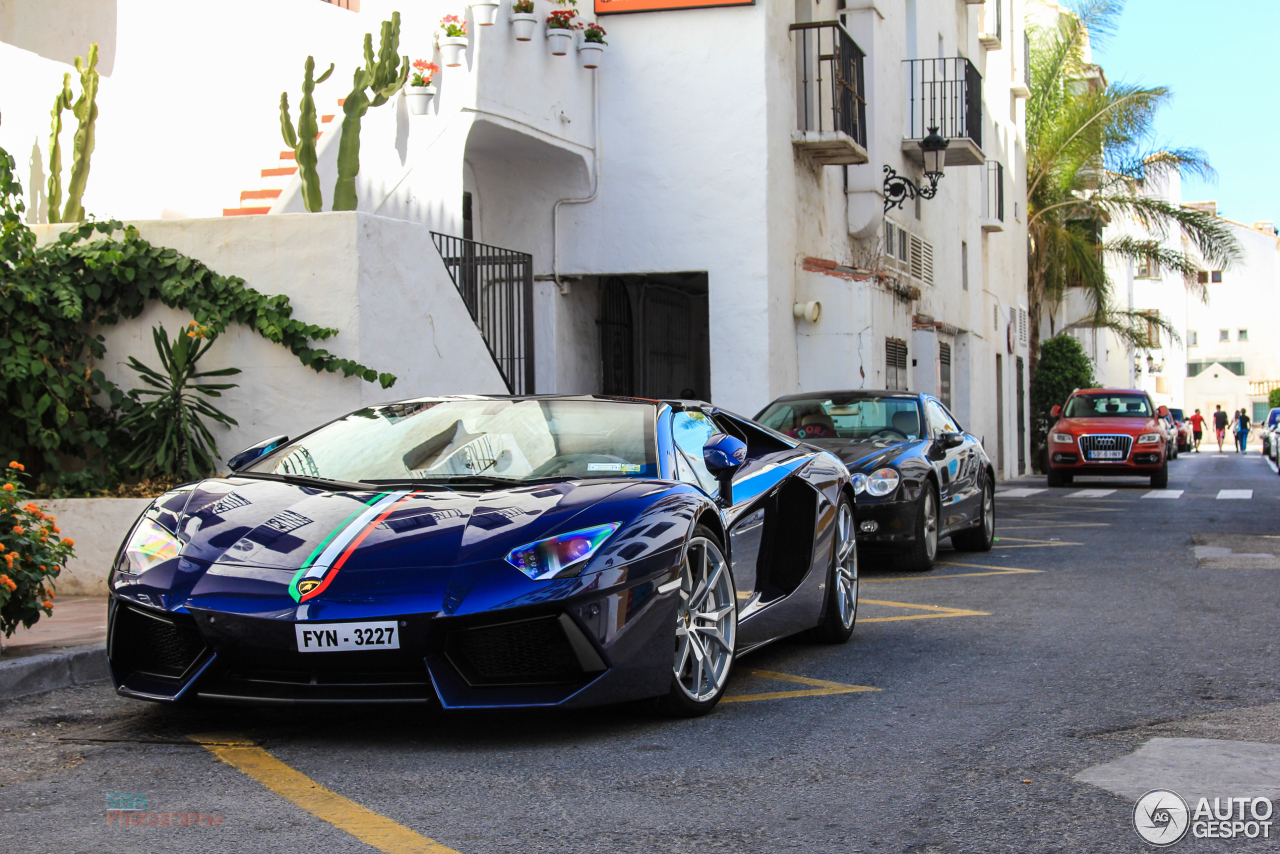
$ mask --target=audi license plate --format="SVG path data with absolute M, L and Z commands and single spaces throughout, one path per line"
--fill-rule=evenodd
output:
M 300 652 L 358 651 L 384 649 L 399 649 L 398 623 L 394 621 L 381 622 L 356 622 L 320 624 L 295 624 L 297 648 Z
M 1090 452 L 1090 459 L 1113 460 L 1121 460 L 1125 458 L 1125 452 L 1121 450 L 1096 450 Z

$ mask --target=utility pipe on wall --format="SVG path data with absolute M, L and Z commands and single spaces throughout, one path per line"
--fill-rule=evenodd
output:
M 595 140 L 594 147 L 594 165 L 591 194 L 584 198 L 569 198 L 557 200 L 553 207 L 553 278 L 561 295 L 568 293 L 567 285 L 560 280 L 558 265 L 559 255 L 558 232 L 558 217 L 561 206 L 568 204 L 586 204 L 594 201 L 598 196 L 601 161 L 601 149 L 602 137 L 600 123 L 598 68 L 592 70 L 593 82 L 593 116 Z

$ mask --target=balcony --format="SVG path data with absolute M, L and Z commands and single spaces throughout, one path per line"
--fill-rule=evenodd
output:
M 1003 165 L 999 161 L 989 160 L 985 163 L 984 180 L 984 191 L 983 206 L 981 218 L 981 227 L 984 232 L 999 232 L 1004 230 L 1004 184 Z
M 1001 0 L 985 0 L 984 6 L 981 18 L 981 30 L 979 36 L 980 43 L 989 51 L 1000 50 L 1002 46 L 1002 29 Z
M 981 149 L 983 117 L 982 100 L 982 78 L 973 64 L 963 57 L 909 60 L 904 61 L 909 103 L 906 134 L 901 147 L 907 157 L 923 165 L 920 142 L 934 126 L 949 142 L 945 162 L 946 166 L 984 165 L 986 161 Z
M 866 120 L 864 54 L 841 25 L 831 21 L 795 24 L 790 27 L 796 48 L 797 127 L 792 134 L 793 147 L 814 162 L 821 164 L 861 164 L 869 161 L 866 149 Z

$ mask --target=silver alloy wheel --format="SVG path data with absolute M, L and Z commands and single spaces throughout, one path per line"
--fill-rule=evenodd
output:
M 993 537 L 994 529 L 994 499 L 992 486 L 988 485 L 984 486 L 983 509 L 983 525 L 985 537 L 989 540 Z
M 842 626 L 847 630 L 853 623 L 856 615 L 858 591 L 856 540 L 853 509 L 848 503 L 841 503 L 837 521 L 836 564 L 835 581 L 837 589 L 836 596 L 839 607 Z
M 926 485 L 925 492 L 923 534 L 925 538 L 925 546 L 927 558 L 931 562 L 935 559 L 938 546 L 938 524 L 936 507 L 932 489 Z
M 716 544 L 702 536 L 690 540 L 681 574 L 680 602 L 677 609 L 674 664 L 673 668 L 677 683 L 688 697 L 698 702 L 710 700 L 721 690 L 727 678 L 735 651 L 737 620 L 735 590 L 727 563 Z

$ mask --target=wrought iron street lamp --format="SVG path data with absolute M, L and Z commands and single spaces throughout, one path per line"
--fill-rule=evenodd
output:
M 923 155 L 925 171 L 925 177 L 929 182 L 927 186 L 918 186 L 905 176 L 898 175 L 894 169 L 888 165 L 884 166 L 885 177 L 884 184 L 884 212 L 896 207 L 900 209 L 906 200 L 920 198 L 931 199 L 936 195 L 938 182 L 942 178 L 945 164 L 946 150 L 950 141 L 939 135 L 937 126 L 929 127 L 929 133 L 920 143 L 920 149 Z

